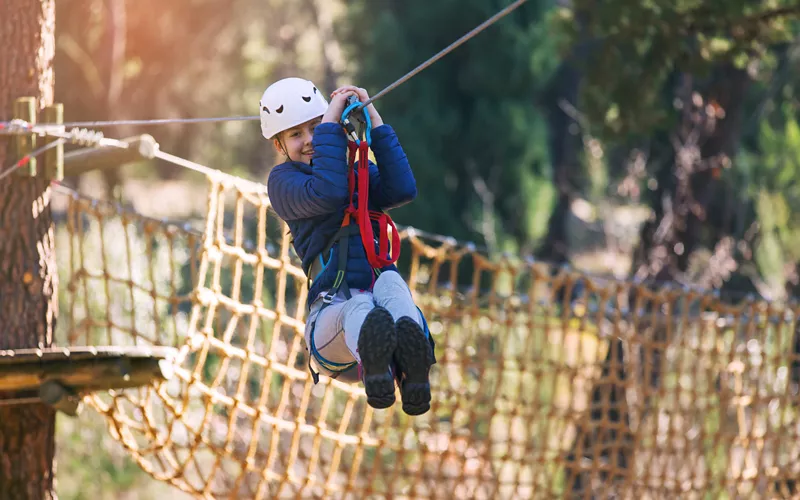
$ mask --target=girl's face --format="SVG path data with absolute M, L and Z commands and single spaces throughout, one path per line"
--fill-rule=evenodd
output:
M 319 117 L 282 132 L 274 141 L 274 145 L 278 153 L 287 155 L 290 160 L 310 164 L 313 157 L 312 140 L 315 127 L 320 124 L 322 117 Z

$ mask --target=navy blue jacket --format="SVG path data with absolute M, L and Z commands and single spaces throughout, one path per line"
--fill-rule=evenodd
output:
M 269 174 L 267 185 L 272 208 L 287 224 L 293 237 L 294 250 L 302 260 L 303 268 L 308 269 L 340 227 L 349 201 L 347 150 L 347 137 L 341 125 L 334 123 L 322 123 L 315 128 L 312 144 L 314 151 L 312 166 L 304 163 L 289 161 L 275 167 Z M 387 210 L 401 206 L 413 200 L 417 194 L 416 182 L 405 154 L 392 127 L 386 124 L 372 129 L 372 149 L 377 165 L 370 161 L 369 210 Z M 349 237 L 348 260 L 345 277 L 350 289 L 371 289 L 374 277 L 359 235 L 357 233 Z M 309 306 L 320 293 L 330 289 L 334 281 L 339 245 L 335 245 L 330 256 L 324 256 L 324 261 L 330 264 L 315 278 L 309 293 Z M 356 179 L 355 207 L 357 202 L 358 183 Z M 379 237 L 378 228 L 374 226 L 375 237 Z M 397 269 L 392 265 L 381 270 Z

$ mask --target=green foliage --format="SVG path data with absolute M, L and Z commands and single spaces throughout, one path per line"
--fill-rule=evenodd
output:
M 572 10 L 562 9 L 557 25 L 567 36 L 569 43 L 588 43 L 582 109 L 592 122 L 607 133 L 623 135 L 646 132 L 669 117 L 672 94 L 665 99 L 662 92 L 670 77 L 676 71 L 686 72 L 702 79 L 715 63 L 732 60 L 740 69 L 753 62 L 766 63 L 769 45 L 789 40 L 792 34 L 792 24 L 800 13 L 800 8 L 794 0 L 734 0 L 722 2 L 707 2 L 696 0 L 609 0 L 600 8 L 591 0 L 577 0 Z
M 106 420 L 100 415 L 90 410 L 82 413 L 79 418 L 71 418 L 60 414 L 57 419 L 56 439 L 57 455 L 57 470 L 56 491 L 60 500 L 81 500 L 90 498 L 100 500 L 156 500 L 169 497 L 174 500 L 187 500 L 192 497 L 164 483 L 155 480 L 138 465 L 125 448 L 110 437 Z
M 398 221 L 460 238 L 482 240 L 511 236 L 524 242 L 541 235 L 546 221 L 541 215 L 551 208 L 541 201 L 550 177 L 546 122 L 537 104 L 548 78 L 559 62 L 554 50 L 555 39 L 546 31 L 544 2 L 531 1 L 376 102 L 383 119 L 395 128 L 410 159 L 420 188 L 418 200 L 396 212 Z M 468 0 L 385 2 L 369 2 L 351 1 L 345 21 L 339 26 L 342 40 L 352 62 L 358 65 L 352 80 L 373 94 L 430 57 L 502 8 L 508 2 Z M 491 224 L 478 227 L 473 221 L 489 217 Z
M 760 156 L 759 183 L 762 187 L 774 191 L 780 191 L 783 195 L 800 203 L 800 187 L 797 176 L 800 171 L 800 127 L 795 119 L 791 119 L 786 122 L 784 129 L 776 131 L 769 123 L 763 123 L 761 130 L 761 144 L 762 152 Z
M 785 264 L 800 261 L 800 220 L 796 215 L 800 209 L 800 186 L 797 181 L 800 176 L 800 126 L 795 118 L 789 118 L 781 129 L 776 129 L 766 122 L 762 123 L 759 139 L 760 152 L 749 152 L 744 154 L 738 165 L 741 171 L 746 173 L 752 182 L 745 186 L 749 196 L 754 199 L 759 225 L 759 242 L 756 248 L 755 258 L 760 274 L 771 284 L 777 287 L 782 286 L 787 280 Z

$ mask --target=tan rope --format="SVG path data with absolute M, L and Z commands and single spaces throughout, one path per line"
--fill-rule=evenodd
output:
M 57 251 L 65 289 L 58 339 L 65 345 L 147 344 L 179 347 L 175 378 L 158 386 L 87 396 L 87 402 L 108 419 L 110 433 L 151 476 L 201 498 L 576 498 L 708 498 L 733 497 L 783 498 L 797 494 L 791 481 L 798 476 L 798 396 L 791 383 L 797 308 L 753 300 L 731 305 L 695 291 L 656 289 L 594 277 L 509 256 L 496 258 L 454 241 L 430 241 L 412 229 L 401 231 L 409 267 L 401 269 L 426 316 L 437 344 L 438 363 L 432 370 L 433 400 L 431 412 L 411 419 L 398 406 L 377 412 L 366 405 L 362 387 L 324 378 L 315 387 L 306 369 L 307 353 L 302 339 L 306 298 L 305 279 L 284 225 L 272 214 L 262 185 L 238 181 L 212 169 L 201 169 L 208 176 L 208 208 L 202 231 L 150 218 L 57 189 L 54 196 L 65 212 L 57 227 Z

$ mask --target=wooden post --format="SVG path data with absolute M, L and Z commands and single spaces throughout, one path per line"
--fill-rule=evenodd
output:
M 63 179 L 64 175 L 64 148 L 62 143 L 44 152 L 44 174 L 46 179 L 59 181 Z M 51 106 L 45 106 L 43 114 L 43 122 L 50 124 L 63 124 L 63 104 L 58 103 Z M 59 139 L 52 137 L 46 137 L 44 140 L 44 145 L 57 141 Z
M 14 103 L 14 118 L 23 120 L 31 124 L 36 124 L 36 99 L 33 97 L 20 97 Z M 32 134 L 23 134 L 14 136 L 12 151 L 12 157 L 16 162 L 33 151 L 36 146 L 36 136 Z M 31 158 L 25 167 L 17 169 L 16 174 L 25 177 L 35 177 L 37 170 L 37 162 L 36 158 Z

